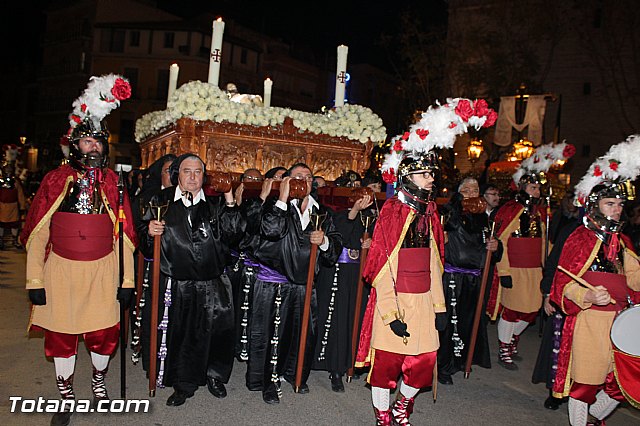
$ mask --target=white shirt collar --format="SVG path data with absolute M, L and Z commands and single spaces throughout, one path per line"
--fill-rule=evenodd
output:
M 183 204 L 187 207 L 189 207 L 196 204 L 201 201 L 205 199 L 205 195 L 203 190 L 201 188 L 200 190 L 193 199 L 192 205 L 191 203 L 190 203 L 188 198 L 187 197 L 182 195 L 183 192 L 179 185 L 177 185 L 174 194 L 174 201 L 182 200 Z
M 291 203 L 294 207 L 300 218 L 302 229 L 306 229 L 310 222 L 310 213 L 314 206 L 319 210 L 319 205 L 317 201 L 309 194 L 308 199 L 307 207 L 304 212 L 300 212 L 299 205 L 302 200 L 296 199 L 292 200 Z

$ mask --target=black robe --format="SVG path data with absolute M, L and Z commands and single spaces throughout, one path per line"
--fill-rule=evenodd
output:
M 330 266 L 321 265 L 316 281 L 318 304 L 318 334 L 312 368 L 342 375 L 353 365 L 352 352 L 352 332 L 355 315 L 356 295 L 360 277 L 360 261 L 352 263 L 340 263 L 337 277 L 335 264 Z M 361 239 L 365 231 L 365 227 L 361 219 L 360 212 L 353 221 L 348 218 L 349 210 L 344 210 L 334 214 L 334 223 L 343 240 L 344 248 L 361 251 Z M 361 309 L 358 315 L 360 325 L 363 314 L 366 308 L 370 287 L 365 285 L 362 296 Z M 331 305 L 332 289 L 335 277 L 337 280 L 337 290 L 334 295 L 334 301 L 331 313 L 331 323 L 327 322 Z M 373 225 L 369 229 L 370 233 Z
M 195 205 L 186 208 L 182 200 L 173 201 L 176 188 L 168 188 L 152 199 L 152 205 L 169 204 L 164 216 L 165 230 L 161 240 L 161 290 L 160 299 L 164 299 L 164 291 L 171 282 L 171 304 L 169 308 L 169 319 L 164 384 L 186 392 L 192 392 L 199 386 L 205 384 L 207 378 L 216 379 L 226 383 L 230 377 L 233 360 L 234 334 L 234 316 L 230 281 L 223 273 L 230 260 L 229 245 L 236 243 L 243 235 L 246 224 L 238 208 L 222 206 L 220 198 L 207 197 Z M 153 240 L 146 232 L 141 235 L 141 245 L 147 257 L 152 255 Z M 152 216 L 149 211 L 144 219 L 150 220 Z
M 282 301 L 279 311 L 281 321 L 279 325 L 276 373 L 292 382 L 295 377 L 308 270 L 311 250 L 310 235 L 313 230 L 312 223 L 303 230 L 297 210 L 289 203 L 286 212 L 275 205 L 276 199 L 272 197 L 263 206 L 259 243 L 255 253 L 256 259 L 261 263 L 285 276 L 288 282 L 280 284 L 264 281 L 259 279 L 255 281 L 252 302 L 252 314 L 249 329 L 249 358 L 247 367 L 246 384 L 249 390 L 265 390 L 272 382 L 271 375 L 273 371 L 271 364 L 272 344 L 276 314 L 275 301 L 279 290 Z M 342 249 L 342 240 L 340 234 L 336 231 L 331 217 L 325 207 L 319 206 L 319 213 L 327 216 L 321 227 L 329 241 L 329 248 L 325 251 L 318 249 L 315 273 L 321 267 L 319 263 L 334 264 Z M 306 382 L 311 364 L 317 327 L 316 318 L 317 303 L 314 290 L 312 297 L 310 317 L 307 337 L 303 381 Z
M 486 254 L 486 243 L 483 238 L 483 232 L 490 229 L 487 213 L 474 214 L 462 212 L 461 195 L 455 194 L 445 209 L 448 219 L 445 226 L 448 238 L 445 248 L 445 263 L 455 267 L 479 270 L 480 274 L 476 276 L 466 273 L 443 273 L 443 286 L 447 308 L 447 327 L 439 333 L 440 345 L 438 352 L 438 363 L 439 375 L 448 376 L 464 369 L 468 352 L 478 297 L 482 297 L 485 302 L 491 283 L 487 283 L 485 295 L 480 295 L 481 273 L 484 266 Z M 488 317 L 481 314 L 476 344 L 472 363 L 485 368 L 491 367 L 487 330 Z M 457 316 L 457 333 L 464 345 L 460 355 L 455 357 L 453 340 L 455 327 L 452 321 L 454 310 Z M 499 243 L 499 247 L 492 257 L 492 264 L 500 260 L 503 246 Z M 453 298 L 456 302 L 455 309 L 452 305 Z
M 247 361 L 248 341 L 248 325 L 251 315 L 251 302 L 253 295 L 253 287 L 257 274 L 254 252 L 260 242 L 260 227 L 262 208 L 262 201 L 258 196 L 243 201 L 240 207 L 241 212 L 247 223 L 245 234 L 238 244 L 232 248 L 234 255 L 232 264 L 226 269 L 232 286 L 235 316 L 235 355 L 238 360 Z
M 556 312 L 544 321 L 542 337 L 538 354 L 532 376 L 532 383 L 545 383 L 548 389 L 552 389 L 555 376 L 555 370 L 554 366 L 557 366 L 557 351 L 554 356 L 554 348 L 559 350 L 561 339 L 561 335 L 564 323 L 565 317 L 560 308 L 556 306 Z M 540 284 L 541 292 L 545 295 L 550 294 L 554 276 L 558 265 L 563 246 L 568 238 L 582 223 L 579 218 L 575 218 L 571 221 L 565 222 L 560 229 L 556 230 L 556 237 L 553 243 L 554 245 L 545 263 L 543 270 L 543 277 Z

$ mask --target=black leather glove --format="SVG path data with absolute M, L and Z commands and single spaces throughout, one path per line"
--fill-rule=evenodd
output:
M 42 289 L 30 289 L 28 290 L 29 298 L 32 304 L 35 305 L 41 306 L 42 305 L 46 305 L 46 292 L 44 288 L 40 288 Z
M 437 331 L 444 331 L 446 327 L 447 323 L 447 314 L 445 313 L 436 313 L 435 320 L 435 326 Z
M 389 324 L 393 332 L 399 337 L 410 337 L 410 335 L 407 330 L 407 324 L 397 319 L 396 319 Z
M 132 288 L 118 288 L 117 296 L 117 300 L 122 304 L 126 307 L 125 308 L 130 306 L 134 291 L 134 289 Z
M 512 288 L 513 286 L 512 280 L 511 276 L 502 276 L 498 278 L 500 279 L 500 285 L 505 288 Z

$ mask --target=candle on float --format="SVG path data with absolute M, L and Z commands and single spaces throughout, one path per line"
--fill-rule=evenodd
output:
M 264 79 L 264 93 L 263 106 L 266 107 L 270 107 L 271 103 L 271 98 L 273 81 L 269 78 Z
M 175 63 L 174 63 L 170 66 L 169 75 L 169 80 L 168 93 L 167 100 L 169 100 L 175 91 L 177 87 L 178 76 L 179 72 L 179 66 Z
M 213 21 L 213 29 L 211 45 L 208 82 L 217 86 L 219 83 L 220 66 L 222 57 L 222 42 L 225 23 L 221 17 Z
M 344 106 L 344 100 L 346 85 L 346 77 L 347 61 L 348 47 L 343 45 L 337 46 L 337 65 L 336 78 L 335 101 L 335 107 Z

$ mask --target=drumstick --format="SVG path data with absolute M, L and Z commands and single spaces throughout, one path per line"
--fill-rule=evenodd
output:
M 578 282 L 578 283 L 591 290 L 596 292 L 599 290 L 585 280 L 579 277 L 567 270 L 563 267 L 561 266 L 557 266 L 558 270 L 562 271 L 574 280 Z M 612 304 L 616 304 L 616 301 L 612 298 L 611 297 L 610 303 Z

